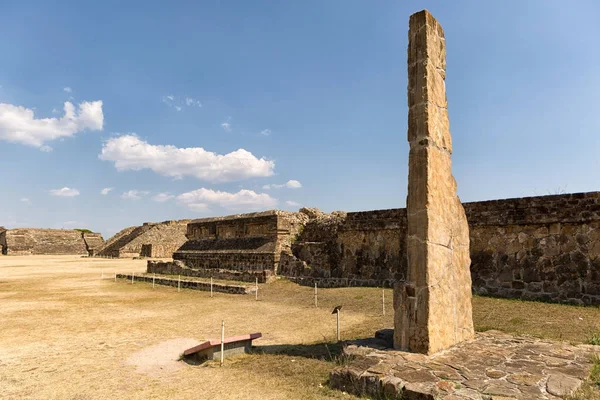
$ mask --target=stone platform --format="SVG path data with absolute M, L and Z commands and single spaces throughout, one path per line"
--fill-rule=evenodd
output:
M 600 356 L 600 346 L 586 345 L 577 345 L 528 337 L 517 337 L 497 331 L 478 333 L 475 339 L 430 356 L 393 350 L 391 346 L 393 330 L 388 329 L 377 332 L 376 338 L 348 342 L 344 349 L 345 355 L 350 356 L 349 364 L 335 368 L 330 375 L 330 386 L 358 395 L 368 395 L 377 398 L 401 398 L 407 400 L 428 400 L 441 399 L 450 400 L 469 399 L 473 400 L 510 399 L 524 400 L 547 399 L 563 399 L 576 390 L 589 375 L 594 355 Z
M 211 291 L 211 285 L 210 281 L 203 281 L 184 279 L 159 277 L 159 276 L 154 277 L 150 275 L 145 275 L 117 274 L 116 279 L 125 279 L 129 282 L 133 281 L 138 282 L 142 282 L 153 283 L 157 285 L 179 287 L 182 289 L 187 289 L 205 291 Z M 218 292 L 232 294 L 255 294 L 256 290 L 255 286 L 246 286 L 231 284 L 215 283 L 211 284 L 213 292 Z

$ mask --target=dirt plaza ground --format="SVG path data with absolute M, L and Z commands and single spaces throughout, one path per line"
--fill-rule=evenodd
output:
M 86 258 L 75 256 L 0 256 L 0 398 L 5 399 L 153 399 L 165 398 L 228 399 L 298 399 L 353 398 L 347 394 L 328 389 L 326 382 L 329 371 L 340 361 L 336 356 L 334 306 L 342 305 L 342 339 L 372 336 L 375 330 L 393 325 L 392 290 L 385 289 L 386 315 L 382 316 L 382 288 L 319 289 L 319 308 L 314 307 L 313 289 L 282 280 L 266 285 L 260 285 L 258 302 L 253 295 L 234 295 L 196 291 L 157 286 L 154 290 L 151 284 L 113 279 L 115 273 L 145 272 L 145 260 Z M 600 309 L 474 297 L 473 301 L 475 325 L 478 330 L 494 329 L 583 343 L 595 332 L 600 322 Z M 222 319 L 226 325 L 226 336 L 260 331 L 264 336 L 255 342 L 257 354 L 227 360 L 223 368 L 212 362 L 197 367 L 177 360 L 184 349 L 209 338 L 219 338 Z

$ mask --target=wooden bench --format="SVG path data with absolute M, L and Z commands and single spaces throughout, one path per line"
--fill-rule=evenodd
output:
M 183 355 L 186 360 L 203 361 L 212 359 L 215 360 L 220 360 L 221 354 L 221 340 L 211 339 L 207 341 L 184 351 Z M 252 340 L 262 337 L 262 333 L 254 333 L 226 338 L 223 342 L 224 346 L 224 358 L 239 354 L 247 353 L 251 352 Z

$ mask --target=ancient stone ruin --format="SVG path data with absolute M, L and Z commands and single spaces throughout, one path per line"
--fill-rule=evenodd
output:
M 94 256 L 104 245 L 104 240 L 100 233 L 88 232 L 83 232 L 82 235 L 89 256 Z
M 98 250 L 95 255 L 102 257 L 121 258 L 146 257 L 159 258 L 171 258 L 174 252 L 185 243 L 187 239 L 185 235 L 189 220 L 178 220 L 176 221 L 166 221 L 158 223 L 145 223 L 141 226 L 136 226 L 125 228 L 106 241 L 103 247 Z
M 44 229 L 22 228 L 0 231 L 0 245 L 3 255 L 92 255 L 105 242 L 99 233 L 85 232 L 78 230 Z
M 474 337 L 471 300 L 471 285 L 469 249 L 469 231 L 465 212 L 456 193 L 457 185 L 451 171 L 452 142 L 450 133 L 445 86 L 446 48 L 444 33 L 437 21 L 426 10 L 410 16 L 408 59 L 408 139 L 410 144 L 407 207 L 407 280 L 397 285 L 394 291 L 395 322 L 394 348 L 427 354 L 438 352 L 460 342 Z
M 233 279 L 253 282 L 257 279 L 261 282 L 266 282 L 277 273 L 281 255 L 289 250 L 290 244 L 308 218 L 305 214 L 280 211 L 268 211 L 258 213 L 235 215 L 223 217 L 196 219 L 187 224 L 186 242 L 173 255 L 174 262 L 148 262 L 148 272 L 201 277 L 212 277 L 224 279 Z
M 469 224 L 472 288 L 474 293 L 503 297 L 579 304 L 600 305 L 600 192 L 592 192 L 463 203 Z M 285 276 L 295 282 L 312 286 L 317 283 L 319 287 L 376 286 L 392 287 L 396 282 L 407 280 L 407 250 L 406 243 L 408 224 L 406 209 L 324 213 L 314 209 L 302 208 L 299 213 L 290 213 L 297 217 L 296 228 L 281 243 L 279 256 L 273 253 L 272 260 L 280 259 L 259 269 L 271 270 L 268 274 Z M 207 267 L 202 272 L 209 275 L 230 266 L 237 276 L 250 280 L 256 279 L 252 273 L 244 273 L 245 264 L 237 261 L 241 259 L 240 253 L 252 249 L 239 247 L 245 240 L 243 230 L 231 230 L 229 240 L 219 242 L 218 256 L 206 258 Z M 248 225 L 260 223 L 262 213 L 251 213 L 205 220 L 207 224 L 212 223 L 227 225 L 242 220 Z M 185 257 L 183 253 L 176 264 L 152 264 L 152 271 L 158 273 L 178 273 Z M 195 244 L 191 243 L 186 247 L 191 253 Z M 181 244 L 188 240 L 183 236 Z M 184 273 L 195 274 L 188 269 Z M 274 214 L 286 212 L 269 211 Z M 114 238 L 107 241 L 108 246 Z
M 463 203 L 469 224 L 472 286 L 475 293 L 502 297 L 581 304 L 600 305 L 600 192 L 591 192 Z M 328 214 L 309 220 L 291 247 L 292 258 L 282 255 L 279 272 L 297 282 L 312 285 L 316 282 L 320 287 L 351 286 L 392 286 L 395 282 L 406 280 L 407 272 L 406 242 L 407 228 L 406 209 L 383 210 Z
M 6 233 L 7 229 L 5 227 L 1 226 L 0 227 L 0 254 L 5 255 L 7 254 Z

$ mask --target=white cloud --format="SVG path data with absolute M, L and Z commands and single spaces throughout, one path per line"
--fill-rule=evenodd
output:
M 72 88 L 68 87 L 65 87 L 63 90 L 68 93 L 72 93 Z
M 20 199 L 20 201 L 26 203 L 30 204 L 31 202 L 29 198 L 24 197 Z
M 182 194 L 176 197 L 178 201 L 194 211 L 202 211 L 207 210 L 210 205 L 215 205 L 232 210 L 247 210 L 266 209 L 275 207 L 278 201 L 267 194 L 260 194 L 250 190 L 243 189 L 235 193 L 225 192 L 202 188 L 196 190 Z
M 134 200 L 138 200 L 142 198 L 142 197 L 148 195 L 149 193 L 148 191 L 130 190 L 128 191 L 123 193 L 121 197 L 124 199 Z
M 185 99 L 185 103 L 187 106 L 191 106 L 202 107 L 202 105 L 199 101 L 195 99 L 190 97 L 186 97 Z
M 268 136 L 273 132 L 269 129 L 265 129 L 261 131 L 260 134 L 264 136 Z
M 293 207 L 297 207 L 301 206 L 301 204 L 297 202 L 293 201 L 285 201 L 286 205 Z
M 281 188 L 298 189 L 302 187 L 301 183 L 299 181 L 295 180 L 290 180 L 284 184 L 267 184 L 262 187 L 264 190 L 268 190 L 272 188 L 276 189 Z
M 54 196 L 65 197 L 72 197 L 77 196 L 81 193 L 76 189 L 67 187 L 62 187 L 64 188 L 50 190 L 50 194 Z
M 40 147 L 40 150 L 43 152 L 51 152 L 53 151 L 52 147 L 51 147 L 47 145 L 44 145 Z
M 221 128 L 222 127 L 224 131 L 229 132 L 231 132 L 231 126 L 229 122 L 224 122 L 221 124 Z
M 293 189 L 297 189 L 302 187 L 301 183 L 299 181 L 295 180 L 290 180 L 284 185 L 288 188 Z
M 197 212 L 206 212 L 210 211 L 208 204 L 202 203 L 189 203 L 191 204 L 186 204 L 188 208 L 192 211 Z
M 38 148 L 43 146 L 45 142 L 60 138 L 69 137 L 86 130 L 103 130 L 103 120 L 102 101 L 80 102 L 77 112 L 73 103 L 64 102 L 64 116 L 60 118 L 44 118 L 36 119 L 33 110 L 20 106 L 15 106 L 11 104 L 0 103 L 0 140 L 5 140 L 11 142 L 20 143 Z
M 162 101 L 164 103 L 168 106 L 170 107 L 174 107 L 174 105 L 175 97 L 172 95 L 165 95 L 167 96 L 163 96 Z
M 153 197 L 153 200 L 157 202 L 165 202 L 175 197 L 175 196 L 167 192 L 163 192 L 165 193 L 159 193 Z
M 273 175 L 274 162 L 263 158 L 259 159 L 249 152 L 242 149 L 223 155 L 207 151 L 200 147 L 192 148 L 179 148 L 169 145 L 152 145 L 140 139 L 135 135 L 129 134 L 107 140 L 104 144 L 99 158 L 106 161 L 113 161 L 118 171 L 150 169 L 161 175 L 178 178 L 188 175 L 210 182 L 224 182 L 241 180 L 258 177 L 265 177 Z
M 103 195 L 106 195 L 115 188 L 111 187 L 106 187 L 108 188 L 103 188 L 100 193 Z
M 190 107 L 202 107 L 202 104 L 198 100 L 191 97 L 186 97 L 182 100 L 178 99 L 173 95 L 168 95 L 162 97 L 162 102 L 166 104 L 170 107 L 174 107 L 178 111 L 182 111 L 184 105 Z

